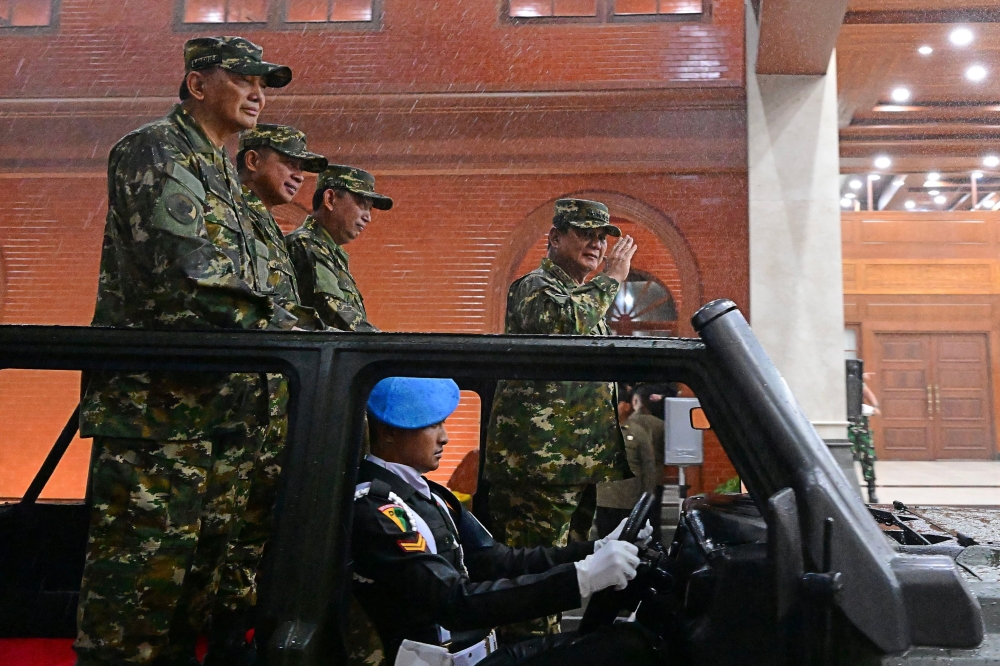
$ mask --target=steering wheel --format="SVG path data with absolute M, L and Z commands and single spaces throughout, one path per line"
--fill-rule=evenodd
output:
M 619 611 L 629 604 L 628 589 L 620 591 L 611 587 L 594 593 L 589 602 L 579 628 L 579 634 L 587 633 L 603 626 L 609 626 L 614 623 Z M 623 528 L 618 540 L 632 543 L 637 539 L 639 531 L 646 522 L 651 511 L 656 501 L 656 495 L 645 491 L 633 508 Z

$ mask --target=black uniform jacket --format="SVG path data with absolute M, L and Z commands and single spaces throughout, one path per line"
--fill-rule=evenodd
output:
M 453 633 L 453 646 L 463 648 L 458 632 L 489 629 L 502 624 L 523 621 L 578 607 L 581 602 L 574 563 L 593 552 L 593 542 L 578 542 L 564 548 L 512 548 L 494 541 L 490 535 L 446 488 L 429 481 L 431 492 L 445 501 L 449 512 L 424 497 L 399 476 L 365 459 L 360 468 L 359 483 L 372 482 L 368 494 L 355 500 L 352 544 L 354 593 L 372 620 L 384 644 L 388 664 L 393 662 L 402 639 L 440 645 L 438 625 Z M 408 505 L 409 509 L 423 519 L 436 541 L 437 554 L 433 553 L 427 540 L 416 529 L 403 506 L 389 498 L 390 492 Z M 486 631 L 475 632 L 482 638 Z

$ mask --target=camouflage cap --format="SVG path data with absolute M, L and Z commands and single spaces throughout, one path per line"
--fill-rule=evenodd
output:
M 604 229 L 612 236 L 621 237 L 621 231 L 618 227 L 610 223 L 610 215 L 608 209 L 603 203 L 580 199 L 558 199 L 555 204 L 555 214 L 553 220 L 553 225 L 558 226 L 569 225 L 579 228 L 588 229 L 597 228 Z
M 250 149 L 260 147 L 269 147 L 285 155 L 302 160 L 302 170 L 313 173 L 321 173 L 326 167 L 329 161 L 321 155 L 310 152 L 306 149 L 306 134 L 292 127 L 283 125 L 259 123 L 253 129 L 245 131 L 240 135 L 239 150 Z
M 195 37 L 187 41 L 184 46 L 185 73 L 201 70 L 216 66 L 244 75 L 262 76 L 266 86 L 274 88 L 285 87 L 292 79 L 292 70 L 288 67 L 262 61 L 263 49 L 247 39 L 237 36 Z M 185 79 L 181 84 L 180 93 L 181 100 L 189 96 Z
M 347 190 L 364 196 L 372 200 L 372 207 L 381 210 L 389 210 L 393 204 L 392 198 L 374 192 L 375 178 L 370 173 L 359 168 L 343 165 L 330 165 L 318 176 L 317 189 L 337 188 Z

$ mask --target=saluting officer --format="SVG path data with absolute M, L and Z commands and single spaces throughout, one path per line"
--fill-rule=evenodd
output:
M 357 238 L 371 221 L 371 209 L 390 210 L 393 204 L 392 198 L 374 192 L 375 178 L 368 172 L 355 167 L 331 164 L 319 175 L 312 203 L 313 213 L 307 217 L 301 227 L 286 236 L 286 243 L 295 269 L 303 304 L 315 308 L 328 326 L 345 331 L 374 332 L 379 330 L 368 321 L 361 294 L 349 269 L 348 256 L 343 246 Z
M 373 621 L 385 645 L 387 662 L 398 666 L 424 664 L 507 666 L 529 662 L 534 666 L 553 664 L 653 664 L 658 660 L 653 637 L 637 625 L 624 624 L 582 636 L 571 632 L 498 648 L 491 628 L 498 624 L 528 619 L 580 606 L 581 599 L 610 586 L 623 589 L 635 575 L 639 561 L 636 545 L 617 540 L 626 521 L 608 538 L 597 542 L 576 542 L 567 547 L 515 549 L 497 542 L 447 489 L 421 476 L 438 468 L 448 437 L 443 423 L 459 404 L 459 387 L 450 379 L 389 377 L 377 383 L 368 400 L 368 416 L 371 429 L 371 453 L 362 463 L 356 490 L 352 543 L 354 593 Z M 652 530 L 647 523 L 639 538 L 645 539 Z
M 266 427 L 262 446 L 254 467 L 239 536 L 231 543 L 226 562 L 221 571 L 218 595 L 213 615 L 206 666 L 249 661 L 255 648 L 244 639 L 252 624 L 251 610 L 256 598 L 246 590 L 254 584 L 264 548 L 273 531 L 273 514 L 287 433 L 288 382 L 282 375 L 267 373 L 269 421 Z M 277 303 L 297 316 L 296 329 L 321 330 L 326 328 L 314 310 L 300 305 L 294 271 L 284 243 L 283 235 L 271 212 L 274 207 L 290 203 L 302 185 L 304 172 L 319 173 L 327 166 L 326 157 L 308 151 L 305 133 L 284 125 L 258 123 L 254 128 L 241 133 L 236 161 L 242 192 L 260 256 L 267 259 L 266 291 Z
M 195 637 L 207 622 L 228 546 L 239 530 L 249 477 L 269 418 L 266 389 L 258 374 L 171 372 L 93 372 L 85 379 L 80 435 L 94 438 L 95 464 L 92 470 L 93 510 L 78 612 L 77 664 L 185 663 L 194 656 Z M 290 330 L 300 322 L 297 316 L 269 293 L 267 263 L 246 213 L 237 173 L 222 146 L 241 131 L 253 128 L 265 104 L 264 88 L 286 86 L 293 77 L 290 68 L 262 61 L 262 48 L 238 36 L 190 39 L 184 46 L 185 74 L 178 104 L 167 116 L 133 131 L 114 145 L 109 158 L 108 207 L 94 326 L 170 330 L 256 329 Z M 252 581 L 243 593 L 253 595 Z
M 597 502 L 593 484 L 631 477 L 617 414 L 617 391 L 614 383 L 555 381 L 499 381 L 488 428 L 484 473 L 490 484 L 489 505 L 491 519 L 501 541 L 517 547 L 565 545 L 570 538 L 587 539 Z M 544 334 L 606 336 L 611 333 L 605 317 L 629 271 L 631 259 L 636 250 L 635 242 L 611 223 L 607 207 L 602 203 L 578 199 L 559 199 L 555 204 L 555 212 L 548 238 L 548 251 L 539 268 L 515 281 L 508 291 L 505 332 L 511 334 Z M 558 624 L 555 617 L 526 626 L 504 628 L 504 638 L 557 632 Z M 607 236 L 621 237 L 609 252 Z M 588 282 L 586 278 L 603 264 L 605 269 Z

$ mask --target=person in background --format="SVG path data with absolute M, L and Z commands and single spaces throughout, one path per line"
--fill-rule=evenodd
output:
M 393 204 L 392 198 L 374 192 L 375 177 L 360 168 L 342 165 L 329 165 L 318 177 L 312 203 L 313 210 L 300 227 L 286 236 L 285 241 L 295 271 L 302 304 L 314 308 L 328 327 L 345 331 L 378 332 L 378 328 L 369 322 L 360 291 L 349 269 L 349 257 L 343 246 L 357 238 L 371 221 L 371 209 L 390 210 Z
M 880 414 L 879 403 L 876 397 L 867 384 L 862 383 L 862 414 L 856 419 L 851 421 L 848 432 L 854 458 L 861 465 L 863 478 L 866 483 L 869 503 L 877 503 L 875 473 L 876 455 L 869 420 L 871 416 Z M 863 373 L 863 380 L 872 377 L 874 373 Z
M 210 649 L 204 666 L 238 666 L 253 661 L 255 644 L 244 639 L 253 625 L 252 612 L 257 599 L 243 591 L 256 580 L 264 549 L 273 532 L 274 511 L 288 428 L 287 406 L 289 397 L 288 381 L 280 374 L 267 373 L 269 421 L 265 429 L 262 447 L 255 463 L 239 535 L 231 544 L 220 575 L 219 589 L 208 638 Z M 303 172 L 318 173 L 326 167 L 327 158 L 306 150 L 306 134 L 289 126 L 259 123 L 254 128 L 241 133 L 236 163 L 243 196 L 254 234 L 261 274 L 268 276 L 264 282 L 271 297 L 299 318 L 295 329 L 326 330 L 315 311 L 300 305 L 293 269 L 284 244 L 284 238 L 271 212 L 277 206 L 291 203 L 303 181 Z
M 597 484 L 597 502 L 596 521 L 597 535 L 602 538 L 611 532 L 622 519 L 627 518 L 632 509 L 644 492 L 654 493 L 659 498 L 662 493 L 662 481 L 664 466 L 664 398 L 676 395 L 676 390 L 669 385 L 640 384 L 632 390 L 631 405 L 631 414 L 622 426 L 629 465 L 634 477 L 626 479 Z M 655 510 L 651 517 L 654 527 L 654 540 L 658 535 L 659 512 Z

